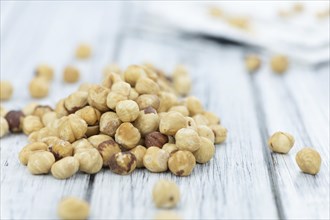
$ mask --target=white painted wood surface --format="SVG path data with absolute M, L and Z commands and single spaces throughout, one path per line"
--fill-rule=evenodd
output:
M 146 170 L 139 170 L 128 176 L 119 176 L 106 169 L 99 173 L 91 176 L 80 173 L 67 180 L 57 180 L 50 176 L 32 176 L 24 166 L 20 165 L 17 157 L 19 151 L 26 143 L 26 137 L 22 135 L 11 135 L 1 139 L 1 219 L 56 219 L 56 207 L 59 200 L 65 196 L 74 195 L 88 200 L 91 205 L 91 219 L 150 219 L 158 212 L 151 200 L 151 190 L 154 183 L 160 178 L 168 178 L 178 183 L 182 193 L 182 199 L 175 211 L 184 219 L 329 219 L 329 66 L 313 69 L 297 64 L 292 64 L 288 74 L 281 76 L 273 75 L 268 67 L 266 56 L 261 70 L 252 76 L 246 73 L 242 60 L 248 49 L 232 46 L 226 46 L 203 39 L 167 34 L 162 34 L 152 31 L 143 31 L 135 24 L 146 19 L 140 9 L 142 3 L 96 2 L 1 2 L 1 79 L 11 80 L 15 87 L 15 93 L 12 100 L 1 104 L 10 109 L 17 109 L 32 101 L 27 92 L 27 85 L 32 76 L 35 65 L 41 62 L 49 63 L 56 68 L 56 78 L 52 85 L 50 96 L 39 102 L 53 105 L 56 101 L 74 91 L 79 86 L 64 84 L 61 80 L 61 72 L 65 65 L 70 64 L 78 66 L 83 76 L 80 82 L 100 82 L 102 69 L 108 63 L 117 62 L 124 67 L 130 64 L 149 61 L 170 72 L 176 63 L 183 63 L 188 66 L 193 78 L 193 94 L 200 98 L 209 109 L 221 116 L 222 124 L 229 129 L 228 139 L 225 143 L 218 146 L 215 158 L 205 166 L 198 165 L 190 177 L 180 178 L 169 173 L 159 174 L 150 173 Z M 323 160 L 321 171 L 317 176 L 306 175 L 300 172 L 295 162 L 295 153 L 304 146 L 312 146 L 320 152 Z M 269 135 L 278 130 L 292 132 L 296 139 L 296 144 L 288 155 L 273 154 L 269 151 L 266 143 Z M 87 42 L 93 45 L 93 57 L 86 61 L 76 61 L 73 54 L 78 42 Z

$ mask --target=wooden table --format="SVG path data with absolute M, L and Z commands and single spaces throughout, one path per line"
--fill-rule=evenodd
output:
M 1 219 L 57 219 L 56 206 L 62 197 L 72 195 L 86 199 L 91 205 L 91 219 L 150 219 L 159 211 L 154 206 L 151 199 L 152 186 L 159 178 L 168 178 L 178 183 L 182 193 L 182 199 L 175 211 L 184 219 L 329 219 L 329 66 L 311 68 L 298 63 L 292 63 L 288 72 L 282 76 L 272 73 L 268 64 L 269 56 L 263 56 L 263 65 L 259 72 L 251 75 L 246 72 L 243 61 L 244 55 L 252 49 L 225 45 L 201 38 L 179 34 L 161 29 L 141 29 L 142 23 L 151 21 L 141 9 L 143 3 L 95 2 L 49 2 L 1 2 L 1 79 L 11 80 L 16 90 L 11 101 L 2 103 L 7 109 L 18 109 L 33 101 L 28 95 L 28 82 L 33 76 L 33 71 L 36 65 L 43 62 L 53 65 L 56 71 L 56 78 L 52 84 L 49 97 L 39 103 L 53 105 L 59 99 L 66 96 L 77 89 L 78 84 L 71 85 L 63 83 L 61 76 L 63 68 L 69 64 L 77 66 L 81 71 L 82 77 L 80 82 L 100 82 L 104 65 L 114 62 L 119 63 L 122 67 L 146 61 L 151 62 L 169 72 L 179 63 L 187 64 L 193 79 L 193 94 L 201 99 L 207 108 L 221 116 L 222 124 L 229 130 L 227 142 L 216 147 L 216 156 L 206 165 L 197 165 L 191 176 L 182 178 L 166 173 L 155 174 L 144 170 L 138 170 L 128 176 L 119 176 L 106 169 L 95 175 L 78 174 L 67 180 L 58 180 L 49 175 L 33 176 L 18 160 L 18 152 L 28 142 L 25 135 L 10 135 L 1 139 Z M 303 174 L 296 165 L 295 158 L 296 152 L 307 145 L 318 150 L 322 157 L 322 165 L 320 173 L 315 176 Z M 267 140 L 271 134 L 279 130 L 292 133 L 296 140 L 294 148 L 286 155 L 271 153 L 267 146 Z M 77 61 L 74 57 L 74 50 L 79 42 L 89 42 L 93 47 L 93 57 L 86 61 Z

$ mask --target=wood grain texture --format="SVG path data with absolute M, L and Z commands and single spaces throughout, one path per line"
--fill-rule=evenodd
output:
M 240 47 L 226 46 L 194 37 L 181 36 L 168 30 L 156 29 L 141 29 L 138 24 L 147 20 L 142 10 L 143 4 L 137 4 L 113 2 L 54 2 L 1 2 L 1 79 L 11 80 L 15 87 L 15 93 L 12 101 L 0 104 L 9 109 L 17 109 L 32 101 L 27 92 L 28 81 L 32 78 L 34 66 L 41 62 L 49 63 L 55 67 L 56 75 L 48 98 L 41 100 L 43 104 L 52 104 L 76 90 L 79 84 L 68 85 L 62 82 L 62 71 L 65 66 L 71 64 L 77 66 L 81 71 L 82 76 L 80 82 L 100 82 L 102 75 L 102 68 L 108 63 L 117 62 L 123 67 L 133 63 L 151 62 L 170 73 L 177 63 L 187 64 L 193 79 L 193 94 L 201 99 L 206 108 L 218 114 L 221 118 L 222 124 L 229 129 L 227 141 L 217 147 L 216 154 L 212 161 L 204 165 L 197 165 L 191 177 L 180 178 L 168 173 L 156 174 L 143 170 L 138 170 L 128 176 L 119 176 L 106 169 L 95 175 L 78 174 L 67 180 L 57 180 L 50 176 L 33 176 L 18 162 L 18 152 L 26 143 L 26 137 L 22 135 L 11 135 L 1 139 L 1 219 L 57 219 L 56 206 L 62 197 L 73 195 L 88 200 L 91 205 L 91 219 L 151 219 L 159 211 L 154 206 L 151 199 L 151 191 L 154 183 L 161 178 L 168 178 L 178 183 L 182 193 L 182 199 L 179 206 L 174 210 L 184 219 L 329 219 L 329 66 L 318 69 L 312 69 L 296 64 L 292 65 L 288 74 L 281 76 L 274 75 L 269 69 L 265 55 L 262 70 L 253 75 L 247 74 L 242 61 L 246 51 Z M 304 146 L 312 146 L 321 153 L 323 161 L 321 171 L 318 175 L 312 176 L 301 173 L 295 162 L 295 153 Z M 273 154 L 269 151 L 266 143 L 269 136 L 277 130 L 287 131 L 295 135 L 296 143 L 288 155 Z M 93 48 L 93 56 L 88 61 L 77 61 L 74 57 L 74 50 L 78 42 L 89 42 Z

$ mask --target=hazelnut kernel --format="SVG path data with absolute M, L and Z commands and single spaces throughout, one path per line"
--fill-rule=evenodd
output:
M 144 94 L 137 97 L 136 101 L 138 105 L 140 110 L 142 110 L 150 106 L 155 109 L 158 109 L 160 104 L 160 100 L 158 96 L 153 94 Z
M 12 96 L 13 92 L 13 88 L 12 84 L 8 81 L 0 81 L 0 100 L 9 100 Z
M 83 138 L 83 139 L 78 140 L 73 143 L 72 142 L 72 146 L 74 150 L 74 154 L 75 154 L 81 151 L 85 151 L 87 149 L 92 149 L 93 147 L 93 146 L 88 140 Z
M 197 162 L 200 163 L 206 163 L 211 160 L 215 153 L 215 149 L 214 142 L 213 142 L 206 138 L 202 137 L 201 138 L 200 148 L 194 152 L 193 153 Z
M 178 186 L 174 182 L 167 180 L 161 179 L 163 180 L 160 180 L 154 185 L 152 193 L 153 201 L 158 208 L 172 208 L 176 206 L 180 199 L 180 191 Z
M 80 91 L 76 91 L 67 97 L 64 101 L 64 106 L 69 113 L 74 113 L 78 110 L 83 108 L 83 107 L 87 105 L 87 101 L 88 93 L 86 92 Z
M 107 97 L 109 93 L 109 89 L 101 86 L 95 85 L 88 90 L 88 104 L 93 107 L 97 109 L 102 112 L 108 111 L 109 109 L 107 105 Z
M 115 135 L 116 131 L 122 122 L 121 121 L 116 113 L 112 112 L 107 112 L 103 114 L 102 115 L 100 119 L 100 131 L 104 134 L 106 134 L 113 137 Z
M 46 151 L 48 150 L 48 146 L 44 143 L 40 142 L 37 142 L 29 144 L 22 148 L 22 149 L 19 154 L 19 158 L 20 162 L 24 165 L 27 165 L 29 160 L 30 155 L 33 153 L 40 151 Z
M 36 98 L 43 98 L 47 96 L 49 91 L 49 83 L 45 78 L 41 77 L 37 77 L 37 78 L 32 79 L 29 84 L 29 90 L 31 97 Z
M 85 134 L 87 130 L 87 123 L 78 116 L 74 114 L 70 114 L 72 115 L 62 117 L 60 122 L 59 123 L 57 131 L 58 131 L 58 136 L 62 139 L 70 142 L 71 143 L 83 137 Z
M 42 142 L 47 144 L 50 152 L 52 152 L 54 155 L 56 160 L 59 160 L 65 157 L 72 156 L 73 154 L 73 146 L 67 141 L 61 139 L 57 137 L 46 137 L 41 140 Z
M 169 111 L 173 111 L 181 113 L 182 115 L 186 117 L 187 116 L 189 116 L 189 112 L 186 106 L 174 106 L 170 108 Z
M 51 81 L 53 79 L 54 73 L 53 68 L 50 66 L 45 64 L 41 64 L 36 67 L 35 74 L 36 77 L 41 77 L 47 80 L 47 81 Z
M 119 81 L 121 82 L 118 82 L 114 83 L 112 87 L 111 88 L 111 92 L 125 97 L 128 98 L 128 96 L 129 96 L 132 89 L 130 84 L 125 82 Z
M 103 160 L 103 166 L 107 166 L 108 165 L 111 158 L 114 154 L 121 152 L 121 150 L 119 146 L 114 140 L 110 139 L 110 140 L 105 141 L 99 144 L 97 148 L 101 155 Z
M 225 141 L 227 137 L 227 129 L 224 127 L 220 125 L 210 125 L 209 127 L 211 128 L 214 133 L 215 137 L 215 144 L 217 144 L 221 143 Z
M 187 150 L 193 152 L 199 149 L 201 141 L 199 136 L 197 132 L 195 130 L 188 128 L 182 128 L 175 134 L 176 145 L 179 150 Z
M 39 117 L 38 116 L 28 115 L 30 116 L 26 116 L 23 120 L 23 132 L 27 135 L 35 131 L 37 131 L 44 127 L 44 126 Z
M 93 174 L 98 172 L 102 169 L 103 163 L 103 161 L 101 156 L 98 150 L 94 148 L 90 148 L 92 149 L 88 149 L 75 153 L 74 157 L 78 159 L 80 165 L 79 168 L 80 171 L 90 174 Z
M 92 52 L 91 46 L 89 44 L 83 43 L 79 45 L 78 46 L 75 52 L 76 58 L 81 59 L 86 59 L 90 57 Z
M 260 68 L 261 64 L 261 60 L 257 55 L 253 54 L 250 54 L 245 57 L 245 65 L 248 72 L 252 73 L 256 71 Z
M 88 140 L 92 145 L 95 148 L 97 148 L 99 144 L 100 144 L 105 141 L 112 140 L 113 140 L 113 138 L 107 135 L 101 134 L 97 134 L 99 135 L 94 135 L 89 137 Z
M 46 105 L 37 105 L 34 109 L 32 113 L 32 115 L 37 116 L 41 119 L 42 119 L 43 115 L 49 112 L 52 112 L 53 110 L 50 106 Z
M 182 216 L 181 218 L 176 212 L 170 211 L 161 211 L 159 212 L 155 215 L 154 220 L 182 220 Z
M 321 159 L 320 155 L 316 150 L 312 148 L 306 147 L 299 151 L 296 155 L 296 161 L 300 169 L 305 173 L 314 175 L 318 173 L 320 170 L 321 163 Z
M 169 153 L 170 156 L 173 152 L 174 152 L 178 151 L 178 149 L 174 143 L 165 143 L 167 144 L 163 145 L 162 149 Z
M 187 122 L 187 128 L 193 129 L 193 130 L 197 131 L 197 125 L 195 121 L 192 117 L 185 117 L 185 118 Z
M 91 125 L 93 126 L 89 126 L 87 127 L 87 131 L 86 131 L 85 135 L 88 139 L 88 137 L 96 135 L 100 133 L 99 126 L 100 125 Z
M 147 150 L 144 146 L 140 145 L 139 145 L 129 151 L 135 156 L 137 161 L 136 163 L 136 167 L 139 168 L 143 168 L 144 166 L 143 162 L 143 158 Z
M 157 147 L 149 147 L 146 152 L 144 157 L 143 158 L 143 163 L 144 165 L 149 171 L 154 172 L 162 172 L 166 171 L 168 167 L 167 163 L 168 161 L 169 155 L 166 151 L 161 149 Z
M 197 127 L 199 125 L 208 125 L 209 123 L 208 119 L 203 115 L 201 114 L 197 114 L 192 117 L 196 123 Z
M 209 139 L 213 144 L 215 140 L 215 136 L 212 130 L 212 129 L 207 126 L 203 125 L 201 125 L 197 127 L 197 131 L 199 136 L 202 137 L 204 137 L 208 139 Z
M 145 136 L 145 144 L 147 148 L 154 146 L 157 147 L 162 148 L 164 144 L 166 144 L 168 142 L 168 138 L 167 135 L 165 135 L 157 131 L 155 131 L 150 133 Z
M 283 132 L 275 132 L 270 138 L 268 142 L 269 148 L 273 151 L 278 153 L 282 153 L 284 154 L 288 153 L 293 146 L 295 141 L 293 136 L 291 134 Z
M 130 174 L 131 173 L 135 170 L 137 161 L 135 155 L 130 152 L 118 152 L 111 157 L 109 163 L 109 167 L 111 171 L 117 174 L 124 175 Z
M 5 118 L 1 116 L 0 119 L 0 138 L 4 136 L 9 133 L 9 126 L 7 120 Z
M 43 120 L 41 120 L 44 126 L 50 125 L 53 122 L 57 119 L 57 113 L 55 112 L 48 112 L 44 114 L 41 119 Z
M 135 86 L 136 83 L 139 78 L 143 76 L 146 76 L 146 72 L 145 72 L 144 68 L 136 65 L 130 65 L 125 71 L 123 75 L 125 81 L 131 85 L 131 86 Z
M 288 68 L 289 64 L 288 58 L 286 56 L 282 55 L 276 55 L 271 58 L 271 67 L 274 72 L 279 74 L 283 74 Z
M 60 99 L 62 100 L 58 101 L 55 107 L 55 111 L 57 115 L 58 118 L 62 118 L 61 117 L 69 115 L 68 111 L 67 110 L 64 105 L 64 100 L 66 99 Z
M 13 111 L 9 111 L 6 115 L 5 118 L 8 123 L 9 127 L 9 130 L 13 133 L 17 133 L 22 131 L 22 127 L 24 118 L 24 113 L 23 115 L 22 111 L 17 111 L 11 110 Z
M 51 172 L 54 177 L 58 179 L 66 179 L 74 175 L 79 169 L 79 160 L 71 156 L 68 157 L 66 157 L 54 163 L 51 168 Z
M 95 125 L 99 122 L 101 115 L 100 111 L 95 108 L 94 108 L 90 106 L 87 106 L 75 112 L 76 116 L 77 115 L 81 118 L 89 125 Z
M 128 99 L 133 100 L 135 101 L 139 96 L 139 94 L 133 87 L 130 91 L 128 98 Z
M 168 135 L 175 135 L 178 130 L 187 126 L 187 122 L 184 116 L 181 114 L 177 112 L 168 112 L 162 117 L 160 119 L 159 129 L 161 133 Z
M 72 66 L 68 66 L 64 69 L 63 74 L 63 80 L 68 83 L 74 83 L 78 81 L 80 76 L 79 70 L 76 68 Z
M 160 92 L 159 95 L 160 102 L 159 107 L 157 110 L 157 112 L 166 112 L 172 107 L 178 104 L 178 98 L 175 94 L 168 92 Z
M 190 77 L 188 75 L 186 76 L 175 77 L 173 80 L 173 85 L 175 90 L 179 95 L 184 96 L 188 95 L 191 90 L 192 85 L 192 81 Z
M 157 83 L 150 79 L 146 77 L 140 77 L 137 81 L 135 87 L 136 91 L 140 94 L 159 94 L 157 93 L 161 90 L 160 89 Z
M 185 101 L 187 107 L 189 111 L 191 116 L 193 116 L 197 114 L 205 112 L 204 111 L 204 109 L 199 99 L 193 96 L 189 96 L 191 97 L 187 97 Z
M 5 117 L 6 113 L 7 115 L 7 110 L 2 106 L 0 104 L 0 115 L 1 117 Z M 24 111 L 23 112 L 24 114 Z
M 90 210 L 89 205 L 86 201 L 77 198 L 71 197 L 67 197 L 60 202 L 58 206 L 58 215 L 61 219 L 66 220 L 85 220 L 88 218 Z
M 50 170 L 55 161 L 53 154 L 47 151 L 39 151 L 30 155 L 29 157 L 27 166 L 29 171 L 33 174 L 45 174 L 49 173 Z
M 135 102 L 131 100 L 126 100 L 124 101 L 120 101 L 116 106 L 116 112 L 120 120 L 124 122 L 130 122 L 135 121 L 135 120 L 139 115 L 139 108 L 136 102 Z
M 168 166 L 171 172 L 176 175 L 179 176 L 186 176 L 190 175 L 194 168 L 196 164 L 196 160 L 193 154 L 189 151 L 184 151 L 180 150 L 171 154 L 168 161 Z
M 151 132 L 158 130 L 159 124 L 159 117 L 156 111 L 151 107 L 148 108 L 142 111 L 140 111 L 140 113 L 137 119 L 135 120 L 134 125 L 140 132 L 142 135 L 143 136 L 144 136 Z
M 104 67 L 103 72 L 103 76 L 105 77 L 109 74 L 113 73 L 120 74 L 122 73 L 122 71 L 119 65 L 114 63 L 113 64 L 109 64 Z
M 122 123 L 118 128 L 116 132 L 115 137 L 116 142 L 123 146 L 126 149 L 131 149 L 138 145 L 139 141 L 140 141 L 141 137 L 139 130 L 132 125 L 131 123 L 125 122 L 126 123 Z
M 220 119 L 217 115 L 212 112 L 211 112 L 205 111 L 207 112 L 203 112 L 202 114 L 205 118 L 206 116 L 206 118 L 209 123 L 208 125 L 215 125 L 220 124 Z

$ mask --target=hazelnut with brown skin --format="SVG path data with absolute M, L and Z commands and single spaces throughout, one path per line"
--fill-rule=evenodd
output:
M 8 81 L 2 81 L 1 79 L 0 84 L 0 100 L 9 100 L 12 96 L 13 92 L 13 88 L 12 84 Z
M 32 113 L 32 115 L 37 116 L 41 119 L 42 119 L 43 115 L 49 112 L 52 112 L 53 110 L 50 106 L 46 105 L 39 105 L 35 107 Z
M 170 158 L 168 160 L 168 166 L 171 172 L 176 175 L 179 176 L 189 176 L 193 170 L 196 164 L 196 160 L 193 154 L 189 151 L 183 151 L 179 150 L 171 154 Z
M 22 131 L 23 122 L 24 118 L 24 115 L 22 111 L 18 110 L 18 111 L 13 110 L 11 111 L 10 111 L 6 114 L 5 119 L 7 120 L 9 127 L 10 132 L 14 133 L 18 133 Z
M 74 113 L 78 110 L 81 109 L 87 105 L 87 101 L 88 93 L 86 92 L 80 91 L 76 91 L 67 97 L 64 101 L 64 106 L 69 113 Z
M 157 147 L 149 147 L 146 152 L 144 157 L 143 158 L 143 163 L 144 165 L 149 171 L 154 172 L 162 172 L 166 171 L 168 167 L 167 163 L 169 158 L 169 153 L 164 150 Z
M 158 130 L 160 120 L 156 110 L 151 107 L 149 107 L 141 111 L 140 112 L 139 117 L 135 120 L 134 125 L 140 132 L 142 135 L 143 136 L 147 135 L 147 134 Z
M 144 166 L 143 162 L 143 158 L 147 150 L 144 146 L 140 145 L 139 145 L 129 151 L 135 156 L 137 161 L 136 163 L 136 167 L 139 168 L 143 168 Z
M 88 90 L 88 104 L 93 107 L 97 109 L 102 112 L 108 111 L 109 109 L 109 107 L 107 105 L 107 97 L 109 93 L 110 90 L 108 88 L 96 85 L 93 86 L 93 87 Z
M 65 157 L 72 156 L 73 154 L 73 147 L 68 141 L 62 140 L 57 137 L 47 137 L 40 140 L 48 146 L 50 153 L 51 151 L 54 155 L 56 160 L 59 160 Z
M 135 170 L 137 161 L 135 155 L 130 152 L 121 152 L 114 154 L 111 158 L 109 162 L 109 167 L 111 171 L 117 174 L 124 175 L 125 175 L 129 174 Z
M 23 132 L 27 135 L 35 131 L 37 131 L 44 127 L 44 126 L 39 117 L 38 116 L 28 115 L 30 116 L 26 116 L 23 121 L 23 128 L 22 126 Z
M 104 134 L 114 137 L 116 131 L 121 124 L 122 123 L 118 116 L 115 112 L 105 112 L 107 113 L 103 113 L 100 119 L 100 131 Z
M 162 148 L 164 144 L 166 144 L 168 142 L 168 138 L 167 135 L 165 135 L 157 131 L 155 131 L 150 133 L 145 136 L 145 146 L 148 148 L 153 146 L 157 147 Z
M 74 114 L 70 114 L 72 115 L 61 117 L 61 121 L 58 126 L 57 132 L 59 137 L 64 140 L 68 141 L 71 143 L 83 137 L 85 134 L 87 130 L 87 123 L 78 116 Z
M 98 124 L 98 123 L 100 119 L 101 115 L 100 111 L 95 108 L 94 108 L 90 106 L 87 106 L 75 112 L 75 114 L 79 116 L 81 118 L 89 125 L 94 125 Z
M 41 142 L 37 142 L 29 144 L 22 148 L 22 149 L 19 153 L 19 159 L 21 163 L 22 164 L 26 166 L 29 160 L 30 155 L 36 152 L 41 151 L 46 151 L 48 150 L 48 146 L 45 143 Z
M 139 130 L 132 125 L 131 123 L 125 122 L 126 123 L 122 123 L 118 128 L 116 132 L 115 137 L 116 142 L 123 146 L 125 149 L 129 150 L 133 148 L 138 145 L 139 141 L 140 141 L 141 137 Z
M 136 101 L 138 105 L 140 110 L 142 110 L 150 106 L 155 109 L 158 109 L 160 104 L 160 100 L 158 96 L 153 94 L 144 94 L 137 97 Z
M 101 155 L 103 160 L 103 166 L 107 166 L 109 164 L 110 160 L 111 157 L 115 154 L 121 152 L 121 150 L 119 146 L 115 141 L 110 139 L 110 140 L 105 141 L 101 143 L 97 146 L 97 148 Z
M 122 122 L 133 122 L 139 115 L 139 108 L 136 102 L 131 100 L 124 100 L 126 101 L 121 101 L 117 103 L 116 108 L 116 112 L 119 118 Z
M 98 172 L 102 169 L 103 163 L 102 157 L 101 156 L 98 150 L 94 148 L 90 148 L 92 149 L 87 149 L 80 151 L 76 152 L 74 156 L 77 160 L 78 159 L 80 165 L 79 168 L 80 171 L 90 174 L 93 174 Z
M 161 133 L 168 135 L 175 135 L 176 133 L 179 129 L 187 127 L 187 122 L 185 118 L 181 113 L 175 112 L 168 112 L 162 117 L 160 119 L 159 129 Z
M 100 144 L 105 141 L 112 140 L 113 140 L 113 138 L 107 135 L 101 134 L 97 134 L 99 135 L 94 135 L 88 138 L 87 140 L 91 143 L 93 147 L 97 148 L 99 144 Z

